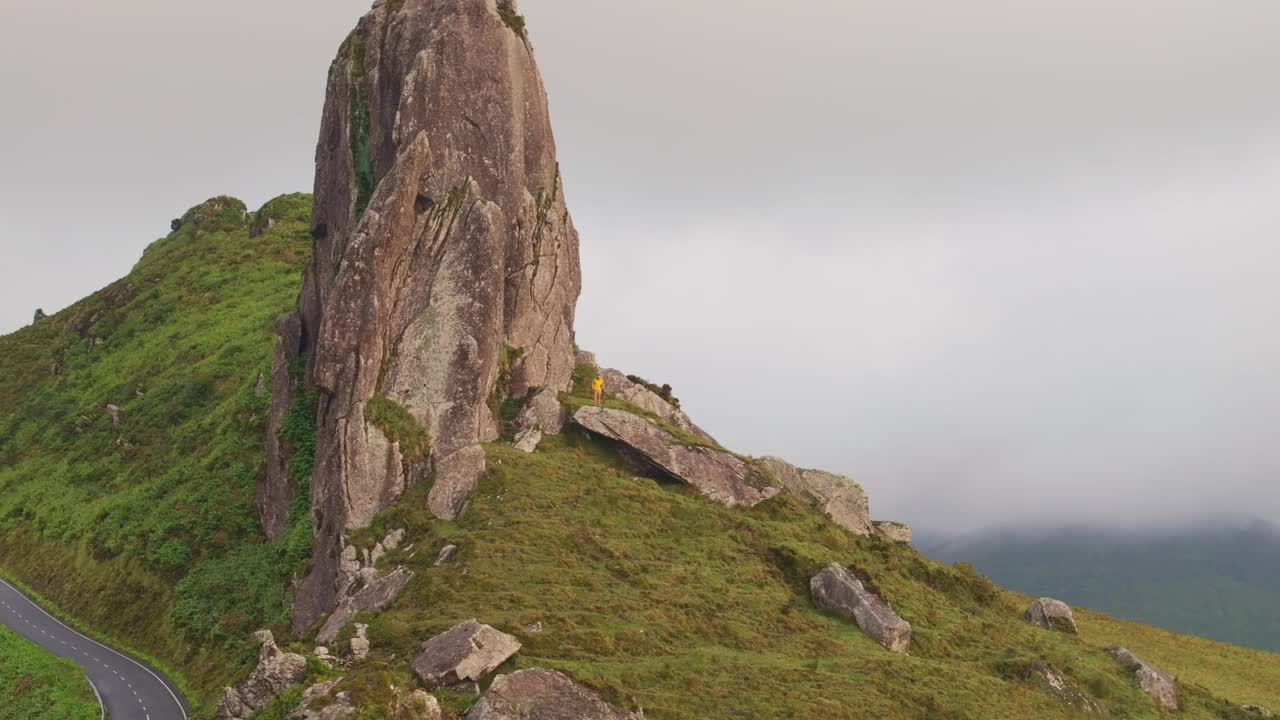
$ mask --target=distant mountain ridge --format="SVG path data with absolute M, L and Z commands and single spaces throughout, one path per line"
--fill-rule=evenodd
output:
M 924 553 L 944 562 L 966 561 L 1001 585 L 1031 594 L 1051 596 L 1120 617 L 1141 621 L 1176 631 L 1270 651 L 1280 650 L 1280 528 L 1262 520 L 1225 522 L 1208 528 L 1129 531 L 1065 528 L 1046 531 L 995 529 L 958 537 L 918 531 L 916 545 Z

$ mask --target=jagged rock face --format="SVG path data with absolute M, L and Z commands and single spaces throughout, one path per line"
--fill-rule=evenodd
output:
M 862 582 L 849 570 L 837 564 L 833 564 L 811 579 L 810 588 L 815 605 L 855 620 L 863 631 L 890 651 L 904 653 L 909 652 L 912 634 L 912 626 L 897 615 L 883 599 L 866 589 Z
M 789 493 L 824 513 L 837 524 L 860 536 L 868 536 L 875 532 L 870 520 L 869 501 L 868 496 L 860 485 L 849 478 L 821 471 L 798 468 L 777 458 L 763 458 L 756 466 L 771 479 L 778 483 Z
M 559 672 L 535 668 L 497 677 L 485 695 L 465 716 L 465 720 L 643 720 L 643 714 L 633 713 L 607 704 L 598 697 Z
M 1072 634 L 1076 634 L 1078 630 L 1071 608 L 1066 603 L 1048 598 L 1042 598 L 1033 602 L 1025 614 L 1027 621 L 1041 628 Z
M 306 659 L 300 655 L 282 652 L 276 645 L 272 633 L 264 630 L 254 634 L 261 645 L 258 665 L 248 678 L 235 688 L 226 688 L 216 711 L 216 720 L 248 720 L 275 697 L 289 687 L 301 681 L 306 676 Z
M 478 682 L 519 651 L 522 645 L 516 638 L 473 620 L 460 624 L 424 643 L 412 664 L 412 669 L 424 686 L 431 689 L 467 682 Z
M 310 382 L 321 390 L 312 504 L 318 527 L 313 571 L 300 590 L 293 627 L 303 629 L 333 607 L 337 596 L 334 580 L 341 533 L 362 526 L 424 472 L 425 459 L 404 457 L 399 442 L 371 423 L 367 406 L 375 395 L 397 406 L 430 434 L 436 480 L 428 506 L 439 517 L 455 518 L 485 469 L 478 443 L 497 439 L 497 424 L 488 405 L 494 393 L 522 395 L 532 388 L 567 390 L 573 369 L 573 320 L 581 283 L 577 234 L 565 205 L 543 85 L 525 35 L 504 22 L 495 0 L 395 0 L 378 2 L 343 45 L 331 69 L 318 149 L 313 222 L 315 253 L 305 278 L 299 313 Z
M 695 487 L 706 497 L 731 507 L 752 507 L 778 494 L 781 488 L 769 484 L 748 462 L 728 452 L 700 446 L 688 446 L 661 427 L 639 416 L 617 409 L 590 406 L 581 408 L 572 417 L 576 424 L 591 432 L 619 443 L 632 451 L 665 474 Z
M 1153 698 L 1162 709 L 1176 712 L 1180 707 L 1180 689 L 1175 678 L 1144 661 L 1125 648 L 1114 647 L 1107 650 L 1111 655 L 1126 668 L 1133 671 L 1143 691 Z

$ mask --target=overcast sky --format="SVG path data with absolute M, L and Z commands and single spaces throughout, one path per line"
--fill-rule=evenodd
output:
M 577 336 L 606 363 L 674 386 L 694 418 L 732 448 L 850 474 L 870 490 L 874 514 L 938 530 L 1035 523 L 1146 525 L 1242 513 L 1280 521 L 1280 94 L 1280 4 L 1272 0 L 969 0 L 743 0 L 730 4 L 706 0 L 522 0 L 551 98 L 570 207 L 582 232 L 585 284 Z M 0 152 L 0 333 L 25 325 L 37 306 L 52 312 L 123 275 L 174 216 L 211 195 L 234 194 L 254 208 L 278 193 L 309 189 L 327 64 L 368 0 L 127 0 L 48 3 L 5 0 L 0 33 L 0 85 L 5 91 Z

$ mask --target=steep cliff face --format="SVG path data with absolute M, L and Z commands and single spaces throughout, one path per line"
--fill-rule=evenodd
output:
M 538 388 L 556 391 L 568 388 L 573 367 L 573 320 L 580 284 L 578 238 L 564 202 L 543 84 L 514 4 L 494 0 L 379 0 L 341 47 L 330 72 L 317 157 L 313 227 L 315 254 L 307 272 L 297 315 L 308 383 L 320 391 L 312 504 L 317 533 L 313 570 L 299 590 L 293 625 L 303 629 L 333 607 L 343 590 L 337 564 L 345 531 L 364 526 L 407 487 L 435 475 L 428 507 L 439 518 L 455 518 L 486 468 L 479 444 L 498 437 L 493 402 Z M 284 496 L 270 488 L 285 482 L 278 459 L 270 458 L 263 497 Z M 276 387 L 288 387 L 286 362 L 276 366 Z

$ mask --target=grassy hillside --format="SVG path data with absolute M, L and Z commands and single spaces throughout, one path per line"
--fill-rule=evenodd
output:
M 922 538 L 921 547 L 930 555 L 946 561 L 967 560 L 999 583 L 1024 592 L 1046 594 L 1123 617 L 1140 620 L 1171 629 L 1271 651 L 1280 651 L 1280 573 L 1275 572 L 1276 559 L 1280 557 L 1280 531 L 1262 524 L 1233 526 L 1225 525 L 1204 529 L 1154 530 L 1128 533 L 1065 529 L 1047 533 L 1007 532 L 995 531 L 957 540 Z
M 407 565 L 418 573 L 392 611 L 370 618 L 373 653 L 347 680 L 374 719 L 384 690 L 409 683 L 408 663 L 421 641 L 473 616 L 519 637 L 526 646 L 505 669 L 543 665 L 564 670 L 621 704 L 644 707 L 652 720 L 771 718 L 1006 719 L 1073 717 L 1072 711 L 1026 682 L 1032 662 L 1046 661 L 1121 718 L 1157 718 L 1155 706 L 1103 649 L 1121 643 L 1186 680 L 1188 718 L 1248 718 L 1227 701 L 1280 707 L 1278 656 L 1197 641 L 1084 612 L 1080 637 L 1037 631 L 1020 618 L 1026 599 L 995 587 L 968 566 L 945 567 L 903 547 L 872 538 L 856 538 L 791 499 L 779 497 L 746 511 L 723 508 L 680 485 L 635 475 L 611 446 L 571 429 L 528 456 L 499 443 L 487 446 L 491 471 L 460 521 L 434 521 L 424 509 L 429 483 L 415 488 L 354 540 L 368 546 L 392 528 L 408 529 L 406 543 L 382 562 Z M 205 705 L 196 715 L 207 719 L 215 690 L 252 664 L 248 633 L 263 625 L 283 630 L 289 580 L 302 568 L 310 531 L 300 502 L 285 540 L 264 545 L 253 515 L 254 482 L 263 464 L 262 438 L 268 388 L 257 380 L 269 367 L 275 316 L 293 306 L 308 245 L 305 197 L 289 196 L 247 216 L 236 201 L 214 200 L 188 213 L 180 230 L 153 245 L 129 277 L 45 321 L 0 340 L 0 566 L 84 622 L 178 670 Z M 910 656 L 887 653 L 848 622 L 811 606 L 808 578 L 830 561 L 856 566 L 917 630 Z M 462 545 L 453 563 L 434 568 L 435 552 L 448 541 Z M 456 714 L 475 698 L 445 692 L 440 697 Z M 277 220 L 265 234 L 250 238 L 249 226 Z M 113 426 L 105 405 L 119 406 L 124 424 Z M 282 702 L 263 713 L 259 720 L 284 717 Z
M 259 389 L 259 374 L 269 371 L 275 317 L 293 306 L 310 243 L 307 228 L 311 200 L 306 196 L 285 196 L 250 215 L 239 201 L 220 197 L 190 210 L 177 231 L 152 245 L 127 277 L 50 318 L 0 339 L 0 567 L 92 627 L 182 670 L 199 694 L 207 696 L 247 659 L 246 634 L 261 625 L 285 620 L 285 582 L 310 549 L 305 513 L 290 537 L 274 546 L 261 545 L 253 505 L 255 480 L 263 463 L 262 437 L 270 383 Z M 107 405 L 119 407 L 124 422 L 114 426 Z M 266 225 L 275 225 L 250 239 L 250 224 Z
M 100 707 L 83 672 L 71 661 L 59 658 L 0 626 L 0 705 L 2 716 L 7 720 L 99 720 Z

